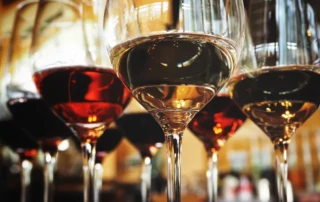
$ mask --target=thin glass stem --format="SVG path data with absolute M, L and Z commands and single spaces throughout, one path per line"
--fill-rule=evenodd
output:
M 208 156 L 208 169 L 206 175 L 207 176 L 208 202 L 217 202 L 218 200 L 218 152 L 214 151 L 215 152 L 210 152 Z
M 44 155 L 45 160 L 44 163 L 44 202 L 51 202 L 55 201 L 53 200 L 54 178 L 54 172 L 56 160 L 56 156 L 57 154 L 56 152 L 52 154 L 49 152 L 45 152 Z
M 168 171 L 167 190 L 167 201 L 170 202 L 180 202 L 181 200 L 181 149 L 183 130 L 179 130 L 179 131 L 174 130 L 172 133 L 167 133 L 167 131 L 165 131 L 166 137 L 167 153 L 168 165 Z
M 102 187 L 103 181 L 102 183 L 103 168 L 101 164 L 100 163 L 96 163 L 98 164 L 95 164 L 94 177 L 94 202 L 99 202 L 100 200 L 100 192 Z
M 143 160 L 142 166 L 141 179 L 141 190 L 142 202 L 147 202 L 149 201 L 151 186 L 151 178 L 152 170 L 151 157 L 145 157 Z
M 21 165 L 21 196 L 20 201 L 23 202 L 27 202 L 29 197 L 29 188 L 31 180 L 31 173 L 33 165 L 32 164 L 29 160 L 22 160 Z
M 289 146 L 288 142 L 281 142 L 275 145 L 276 161 L 277 182 L 278 192 L 279 202 L 287 202 L 287 187 L 288 169 L 288 165 L 287 160 L 288 156 L 288 146 Z
M 84 184 L 84 202 L 93 202 L 94 200 L 94 170 L 96 147 L 95 143 L 83 143 L 82 146 L 83 164 Z

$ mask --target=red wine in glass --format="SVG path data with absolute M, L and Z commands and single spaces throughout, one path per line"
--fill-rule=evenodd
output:
M 129 91 L 126 89 L 118 78 L 113 70 L 94 67 L 78 66 L 66 67 L 52 68 L 37 72 L 34 75 L 34 80 L 40 94 L 57 115 L 63 119 L 67 125 L 74 129 L 80 137 L 81 142 L 92 141 L 96 141 L 102 134 L 105 128 L 104 126 L 112 122 L 119 117 L 123 110 L 123 109 L 128 103 L 131 97 Z M 89 132 L 84 132 L 90 128 L 102 128 L 101 133 Z
M 211 153 L 212 150 L 219 151 L 222 146 L 224 145 L 228 138 L 232 136 L 236 131 L 243 123 L 247 117 L 242 111 L 228 95 L 221 94 L 215 97 L 197 114 L 195 116 L 191 122 L 189 123 L 188 128 L 201 140 L 204 145 L 207 152 Z
M 195 116 L 188 126 L 191 131 L 201 140 L 206 150 L 208 158 L 208 170 L 206 175 L 207 179 L 208 201 L 218 201 L 218 157 L 218 152 L 225 144 L 228 139 L 233 136 L 237 129 L 242 125 L 246 118 L 245 114 L 241 110 L 229 96 L 230 95 L 221 94 L 216 96 L 197 114 Z
M 44 101 L 45 100 L 39 99 L 18 98 L 16 99 L 12 99 L 7 102 L 7 105 L 12 115 L 15 122 L 22 128 L 29 132 L 39 143 L 41 147 L 44 152 L 49 152 L 53 153 L 57 152 L 57 147 L 61 141 L 70 137 L 73 135 L 71 131 L 65 124 L 62 120 L 55 115 Z

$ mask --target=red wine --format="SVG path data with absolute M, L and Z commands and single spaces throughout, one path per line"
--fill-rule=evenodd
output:
M 96 149 L 96 163 L 101 163 L 103 159 L 105 156 L 106 155 L 114 150 L 118 145 L 121 141 L 123 137 L 123 135 L 121 131 L 117 129 L 107 129 L 101 137 L 97 140 Z
M 230 80 L 230 88 L 233 99 L 238 103 L 243 110 L 271 139 L 275 143 L 282 141 L 287 141 L 291 136 L 317 109 L 320 103 L 320 94 L 315 92 L 314 89 L 320 85 L 320 74 L 315 71 L 320 67 L 308 66 L 290 66 L 280 68 L 274 67 L 261 70 L 253 73 L 241 75 Z
M 110 55 L 112 63 L 120 79 L 131 89 L 134 96 L 147 110 L 153 112 L 154 117 L 160 120 L 169 119 L 173 111 L 175 114 L 180 113 L 180 122 L 187 122 L 197 112 L 212 99 L 217 91 L 226 83 L 237 61 L 236 57 L 237 49 L 233 42 L 221 37 L 193 34 L 171 34 L 157 35 L 150 37 L 142 37 L 131 40 L 118 45 L 112 49 Z
M 122 112 L 130 97 L 130 93 L 122 84 L 115 74 L 113 70 L 93 67 L 79 66 L 69 66 L 49 69 L 37 72 L 34 75 L 34 80 L 39 91 L 42 97 L 54 111 L 61 118 L 81 136 L 82 141 L 91 140 L 89 139 L 96 140 L 103 132 L 95 133 L 95 128 L 99 128 L 114 121 Z M 85 130 L 90 128 L 90 132 Z
M 234 134 L 238 128 L 242 125 L 246 118 L 246 116 L 231 98 L 227 95 L 219 95 L 215 96 L 199 113 L 198 112 L 189 124 L 188 127 L 203 143 L 207 152 L 210 153 L 214 150 L 215 151 L 219 151 L 221 147 L 225 144 L 226 140 Z
M 162 129 L 153 117 L 148 113 L 136 113 L 132 114 L 126 114 L 117 119 L 116 123 L 120 130 L 122 130 L 125 137 L 138 149 L 140 153 L 143 158 L 147 157 L 151 157 L 155 155 L 158 150 L 162 145 L 164 141 L 164 134 Z
M 42 99 L 36 99 L 19 98 L 15 99 L 12 99 L 7 102 L 7 106 L 11 113 L 15 122 L 22 128 L 28 131 L 39 143 L 42 149 L 45 151 L 53 152 L 56 151 L 59 144 L 62 140 L 68 138 L 73 135 L 69 128 L 65 124 L 62 120 L 55 115 L 48 106 Z
M 0 131 L 1 129 L 0 141 L 2 142 L 16 152 L 24 159 L 32 159 L 36 154 L 39 146 L 36 140 L 30 133 L 22 128 L 19 127 L 15 121 L 11 120 L 6 120 L 8 121 L 0 121 Z

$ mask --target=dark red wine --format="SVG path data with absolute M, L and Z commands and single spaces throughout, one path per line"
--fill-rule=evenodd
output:
M 121 142 L 123 135 L 121 131 L 117 129 L 108 129 L 102 134 L 97 141 L 96 148 L 96 163 L 101 163 L 103 159 L 106 155 L 114 150 L 118 145 Z
M 21 158 L 26 159 L 32 159 L 37 154 L 37 150 L 39 146 L 35 138 L 27 131 L 17 125 L 15 121 L 11 120 L 6 120 L 8 121 L 0 121 L 0 131 L 1 129 L 0 141 L 11 148 L 14 151 L 18 153 Z
M 162 129 L 153 117 L 153 116 L 147 113 L 137 113 L 133 114 L 126 114 L 116 120 L 117 126 L 123 131 L 126 138 L 138 149 L 140 153 L 143 158 L 147 157 L 151 157 L 155 155 L 158 150 L 162 145 L 164 141 L 164 134 Z
M 18 98 L 16 99 L 12 99 L 8 101 L 7 105 L 9 109 L 12 114 L 14 121 L 22 128 L 28 131 L 39 143 L 42 149 L 45 151 L 53 152 L 56 151 L 59 144 L 63 139 L 66 139 L 73 135 L 70 129 L 66 126 L 64 122 L 54 114 L 45 102 L 41 99 L 34 99 Z
M 69 66 L 49 69 L 37 72 L 34 75 L 34 80 L 41 95 L 51 108 L 70 126 L 78 132 L 78 135 L 85 135 L 85 137 L 79 137 L 84 141 L 91 139 L 97 139 L 102 133 L 96 134 L 93 129 L 91 132 L 84 132 L 81 130 L 103 127 L 103 125 L 113 122 L 122 112 L 127 103 L 130 98 L 130 94 L 117 77 L 113 70 L 93 67 L 79 66 Z
M 286 67 L 272 67 L 248 74 L 244 74 L 233 78 L 230 81 L 230 88 L 233 98 L 253 122 L 257 124 L 276 145 L 279 142 L 288 141 L 292 134 L 318 109 L 320 102 L 320 94 L 313 91 L 315 88 L 320 85 L 320 75 L 316 70 L 320 68 L 316 66 L 288 66 Z
M 201 140 L 205 147 L 208 153 L 213 151 L 211 150 L 219 151 L 221 147 L 225 144 L 226 140 L 234 134 L 238 128 L 242 125 L 246 118 L 245 114 L 241 110 L 235 103 L 228 95 L 217 95 L 198 113 L 195 116 L 188 126 L 191 131 Z

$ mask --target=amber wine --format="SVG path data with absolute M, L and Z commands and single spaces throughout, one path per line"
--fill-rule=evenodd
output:
M 320 74 L 317 72 L 320 68 L 312 66 L 290 66 L 279 68 L 275 67 L 264 69 L 255 73 L 241 75 L 230 80 L 230 89 L 232 94 L 232 98 L 241 106 L 243 110 L 251 119 L 254 122 L 275 142 L 284 140 L 289 138 L 298 128 L 302 124 L 317 110 L 320 102 L 320 94 L 313 91 L 313 89 L 320 85 Z
M 112 63 L 119 77 L 131 90 L 136 99 L 150 112 L 165 113 L 172 111 L 189 112 L 197 112 L 214 97 L 216 93 L 226 82 L 229 78 L 237 61 L 236 57 L 238 48 L 233 42 L 222 37 L 193 34 L 176 34 L 168 34 L 137 38 L 123 43 L 117 46 L 112 49 L 110 55 Z

